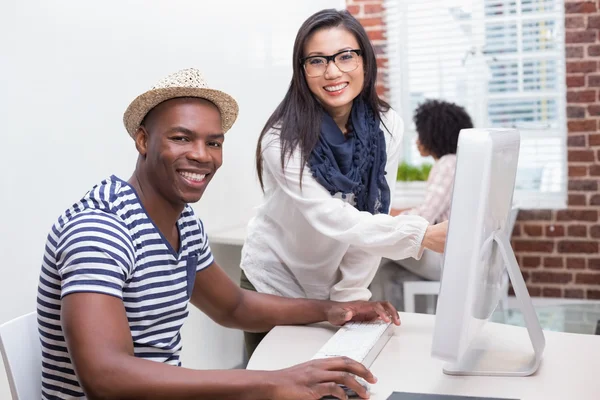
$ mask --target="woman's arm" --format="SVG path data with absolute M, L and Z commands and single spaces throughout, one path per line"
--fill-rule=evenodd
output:
M 330 290 L 330 299 L 337 301 L 345 301 L 368 300 L 371 298 L 371 293 L 368 287 L 374 278 L 380 263 L 381 257 L 376 256 L 369 253 L 356 246 L 350 246 L 341 261 L 339 266 L 340 278 L 336 284 Z
M 373 215 L 359 210 L 340 199 L 332 197 L 330 193 L 312 177 L 309 168 L 302 164 L 299 151 L 295 151 L 285 163 L 285 169 L 281 168 L 281 144 L 277 133 L 270 133 L 263 140 L 263 161 L 265 170 L 272 176 L 277 186 L 294 204 L 296 209 L 300 212 L 312 227 L 324 235 L 353 246 L 357 246 L 369 253 L 394 259 L 413 257 L 418 258 L 422 249 L 422 244 L 426 243 L 438 252 L 445 238 L 439 243 L 439 234 L 428 239 L 426 233 L 429 225 L 426 220 L 418 216 L 404 216 L 392 217 L 386 214 Z M 397 156 L 401 150 L 399 142 L 388 162 L 397 164 Z M 388 182 L 395 182 L 395 177 L 387 176 Z M 401 136 L 392 135 L 394 140 L 401 141 Z M 400 122 L 396 122 L 392 130 L 397 129 Z M 302 175 L 302 187 L 300 183 L 301 171 Z M 388 131 L 383 133 L 389 135 Z
M 396 208 L 392 208 L 390 212 L 391 217 L 392 216 L 396 216 L 399 215 L 403 213 L 412 210 L 409 208 L 398 209 Z
M 348 244 L 361 247 L 366 251 L 396 259 L 418 256 L 419 251 L 427 228 L 429 224 L 426 220 L 418 216 L 404 216 L 392 217 L 386 214 L 380 214 L 374 215 L 368 212 L 361 211 L 340 199 L 332 197 L 330 193 L 312 177 L 310 170 L 301 164 L 299 152 L 294 152 L 282 171 L 280 160 L 281 149 L 278 137 L 270 135 L 265 138 L 263 156 L 264 168 L 268 169 L 278 186 L 293 203 L 312 227 L 324 235 Z M 300 186 L 300 172 L 305 169 L 301 188 Z

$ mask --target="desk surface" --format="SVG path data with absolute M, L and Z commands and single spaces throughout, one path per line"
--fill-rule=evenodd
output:
M 378 384 L 372 385 L 371 400 L 385 400 L 395 391 L 509 398 L 524 400 L 574 399 L 589 400 L 600 398 L 600 336 L 550 332 L 545 331 L 546 346 L 540 368 L 534 376 L 519 378 L 491 377 L 469 377 L 449 376 L 442 373 L 443 362 L 430 356 L 434 319 L 432 315 L 400 313 L 402 324 L 372 365 L 371 370 L 378 379 Z M 255 351 L 248 365 L 248 369 L 269 370 L 284 368 L 306 361 L 334 334 L 335 328 L 327 324 L 316 324 L 308 326 L 293 326 L 277 327 L 270 332 Z M 531 349 L 525 329 L 507 325 L 488 323 L 483 333 L 493 336 L 495 342 L 521 349 Z
M 556 302 L 549 301 L 547 305 L 539 300 L 553 300 L 546 298 L 534 298 L 533 301 L 535 310 L 541 325 L 544 330 L 594 335 L 597 329 L 597 325 L 600 320 L 600 301 L 573 299 L 556 299 Z M 505 311 L 500 310 L 492 316 L 493 320 L 499 322 L 517 326 L 525 326 L 524 316 L 519 308 L 510 308 Z

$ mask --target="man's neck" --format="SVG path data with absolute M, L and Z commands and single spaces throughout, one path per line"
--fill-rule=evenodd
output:
M 179 244 L 172 242 L 177 236 L 176 224 L 185 206 L 181 204 L 174 204 L 166 200 L 161 194 L 156 191 L 147 178 L 136 170 L 128 182 L 136 191 L 138 196 L 148 215 L 160 231 L 171 243 L 176 251 Z

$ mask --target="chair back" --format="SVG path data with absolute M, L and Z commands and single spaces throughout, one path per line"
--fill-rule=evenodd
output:
M 37 399 L 41 398 L 41 371 L 42 367 L 41 354 L 41 346 L 39 337 L 36 312 L 32 312 L 12 320 L 0 326 L 0 349 L 8 379 L 13 400 L 22 400 Z

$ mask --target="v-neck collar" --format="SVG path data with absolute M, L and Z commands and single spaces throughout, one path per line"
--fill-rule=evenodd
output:
M 137 201 L 145 215 L 161 238 L 162 241 L 171 255 L 177 260 L 179 260 L 183 249 L 181 218 L 183 213 L 179 216 L 176 222 L 179 246 L 179 251 L 176 250 L 167 239 L 156 225 L 150 216 L 143 204 L 136 190 L 132 185 L 118 177 L 112 174 L 111 179 L 118 182 L 124 185 L 131 189 L 135 196 Z

